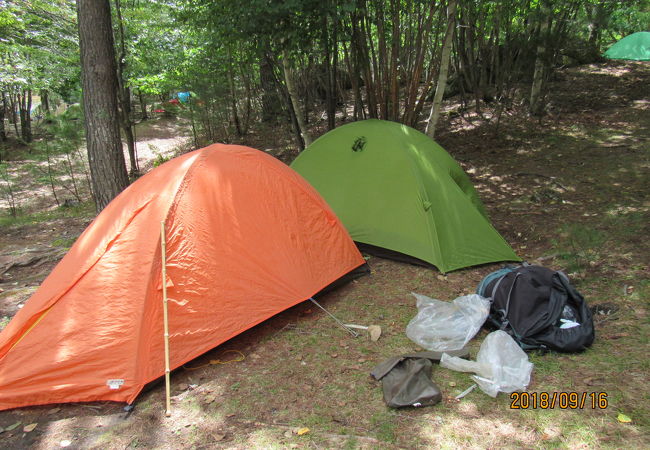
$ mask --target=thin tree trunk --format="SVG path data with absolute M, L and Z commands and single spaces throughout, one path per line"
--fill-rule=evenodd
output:
M 189 105 L 191 124 L 192 133 L 193 139 L 194 149 L 198 149 L 198 139 L 195 122 L 195 118 L 192 95 L 191 97 L 190 95 L 189 101 Z M 210 128 L 208 125 L 207 129 L 210 130 Z M 212 141 L 211 137 L 210 137 L 209 141 Z M 206 108 L 207 110 L 207 106 L 206 104 Z
M 292 72 L 286 52 L 281 58 L 285 81 L 290 101 L 293 108 L 302 139 L 306 147 L 312 144 L 312 139 L 310 134 L 303 119 L 303 115 L 296 92 Z
M 352 88 L 354 105 L 353 110 L 353 119 L 358 121 L 361 116 L 365 116 L 365 113 L 359 83 L 360 76 L 359 71 L 359 67 L 356 61 L 356 52 L 351 44 L 349 52 L 346 44 L 343 45 L 344 56 Z M 355 58 L 354 64 L 350 59 Z
M 439 118 L 442 101 L 446 85 L 450 59 L 453 36 L 455 26 L 456 4 L 456 0 L 450 0 L 448 7 L 448 24 L 442 49 L 440 69 L 438 80 L 433 102 L 426 129 L 426 134 L 433 139 L 435 134 L 435 128 Z
M 128 186 L 129 182 L 120 136 L 117 95 L 118 83 L 111 20 L 110 6 L 108 0 L 77 0 L 77 11 L 80 45 L 80 56 L 82 71 L 82 81 L 83 103 L 85 114 L 85 130 L 89 163 L 93 187 L 94 199 L 98 211 L 102 210 L 112 199 Z
M 7 108 L 6 97 L 5 93 L 3 90 L 0 94 L 2 98 L 2 103 L 0 106 L 0 142 L 4 142 L 7 140 L 7 136 L 5 128 L 5 117 Z M 0 161 L 2 156 L 0 155 Z
M 115 0 L 115 9 L 118 22 L 120 53 L 117 64 L 118 96 L 118 100 L 119 110 L 121 114 L 121 124 L 126 140 L 130 163 L 130 175 L 136 177 L 139 173 L 139 167 L 135 139 L 133 131 L 133 124 L 131 120 L 131 97 L 130 88 L 126 85 L 124 75 L 124 70 L 126 62 L 126 52 L 124 30 L 120 0 Z
M 245 108 L 243 126 L 242 131 L 244 135 L 248 133 L 250 123 L 252 107 L 252 100 L 253 94 L 251 88 L 251 84 L 249 76 L 249 72 L 248 68 L 240 67 L 240 75 L 242 79 L 244 85 L 245 93 L 245 101 L 246 99 Z
M 147 105 L 145 97 L 141 90 L 138 90 L 138 97 L 140 105 L 141 111 L 141 120 L 143 121 L 148 120 L 147 107 Z
M 338 69 L 339 55 L 338 32 L 339 18 L 335 9 L 333 20 L 332 37 L 331 41 L 333 46 L 332 50 L 333 56 L 332 64 L 329 81 L 330 99 L 330 109 L 332 117 L 331 122 L 328 117 L 328 126 L 331 126 L 330 130 L 335 127 L 336 109 L 339 97 L 338 90 Z
M 391 10 L 392 29 L 391 38 L 390 67 L 390 73 L 386 75 L 390 78 L 387 88 L 389 89 L 389 95 L 387 95 L 387 117 L 389 120 L 396 121 L 399 119 L 400 111 L 399 96 L 398 73 L 398 56 L 400 49 L 400 42 L 401 38 L 400 33 L 399 7 L 396 0 L 391 0 L 390 4 Z
M 47 171 L 48 177 L 50 184 L 51 190 L 55 199 L 57 206 L 60 206 L 60 202 L 57 195 L 54 183 L 53 174 L 52 163 L 51 163 L 48 139 L 46 137 L 45 141 L 45 146 L 47 165 Z
M 31 89 L 26 89 L 28 90 L 23 90 L 23 94 L 19 94 L 19 102 L 18 100 L 21 131 L 21 136 L 22 140 L 26 143 L 30 143 L 32 140 L 31 115 L 32 95 Z
M 45 113 L 49 113 L 50 109 L 49 101 L 49 97 L 48 90 L 43 88 L 40 92 L 41 104 L 41 108 L 44 114 Z
M 540 23 L 534 71 L 533 80 L 531 90 L 529 110 L 532 115 L 537 116 L 541 116 L 544 110 L 543 95 L 543 85 L 545 69 L 547 34 L 549 15 L 549 10 L 547 1 L 542 1 L 540 16 Z
M 21 137 L 20 136 L 18 125 L 17 108 L 18 98 L 18 94 L 9 94 L 10 114 L 10 119 L 13 124 L 16 137 L 17 138 Z
M 262 111 L 262 122 L 275 122 L 280 114 L 282 113 L 281 100 L 277 88 L 273 71 L 273 66 L 270 60 L 269 56 L 265 55 L 260 58 L 259 70 L 260 76 Z
M 232 54 L 230 48 L 228 48 L 227 74 L 228 80 L 228 85 L 230 93 L 230 100 L 231 108 L 237 136 L 241 138 L 243 135 L 242 128 L 239 116 L 237 103 L 238 105 L 237 97 L 234 80 L 233 69 L 232 71 L 233 61 Z

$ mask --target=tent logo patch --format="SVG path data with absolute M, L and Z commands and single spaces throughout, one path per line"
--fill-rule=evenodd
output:
M 352 150 L 355 152 L 359 152 L 363 150 L 367 142 L 365 136 L 362 136 L 357 138 L 352 146 Z
M 116 390 L 120 388 L 124 383 L 124 379 L 108 379 L 106 383 L 110 389 Z

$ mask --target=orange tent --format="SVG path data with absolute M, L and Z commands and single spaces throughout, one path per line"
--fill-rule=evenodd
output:
M 241 146 L 214 145 L 183 155 L 149 172 L 113 200 L 85 231 L 36 292 L 0 334 L 0 410 L 30 405 L 67 402 L 110 400 L 131 403 L 147 383 L 164 375 L 164 357 L 160 225 L 165 220 L 170 342 L 170 365 L 173 369 L 272 316 L 306 299 L 365 262 L 344 228 L 318 193 L 293 170 L 265 153 Z

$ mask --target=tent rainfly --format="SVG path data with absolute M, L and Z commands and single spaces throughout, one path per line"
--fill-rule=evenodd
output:
M 605 58 L 614 59 L 644 61 L 650 60 L 650 32 L 636 32 L 620 40 L 611 46 L 603 55 Z
M 160 225 L 166 223 L 167 287 L 169 314 L 170 366 L 171 370 L 276 314 L 307 299 L 365 262 L 340 222 L 318 193 L 290 168 L 263 152 L 240 146 L 214 145 L 173 159 L 145 175 L 116 197 L 81 235 L 65 257 L 0 334 L 0 410 L 40 404 L 108 400 L 132 403 L 146 384 L 164 375 L 165 367 L 163 330 L 162 275 Z
M 414 129 L 398 123 L 373 119 L 351 123 L 335 129 L 322 136 L 300 154 L 291 166 L 315 187 L 336 213 L 355 241 L 410 256 L 433 265 L 443 272 L 488 262 L 520 260 L 488 220 L 485 210 L 469 178 L 449 154 L 433 140 Z

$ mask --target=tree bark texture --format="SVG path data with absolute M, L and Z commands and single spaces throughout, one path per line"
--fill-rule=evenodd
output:
M 95 202 L 98 211 L 102 210 L 115 196 L 128 186 L 129 182 L 120 136 L 117 92 L 118 88 L 117 73 L 109 0 L 77 0 L 77 8 L 82 76 L 83 105 L 85 114 L 85 129 L 89 162 Z
M 434 138 L 435 132 L 435 127 L 439 118 L 442 100 L 446 86 L 454 31 L 455 26 L 456 0 L 450 0 L 448 8 L 448 24 L 441 54 L 441 61 L 437 85 L 432 106 L 427 125 L 426 133 L 429 137 Z
M 532 85 L 531 90 L 529 110 L 532 115 L 537 116 L 542 115 L 544 110 L 543 93 L 543 85 L 546 65 L 547 37 L 548 22 L 550 19 L 550 9 L 547 2 L 543 1 L 540 13 L 540 23 L 538 36 L 538 40 Z

